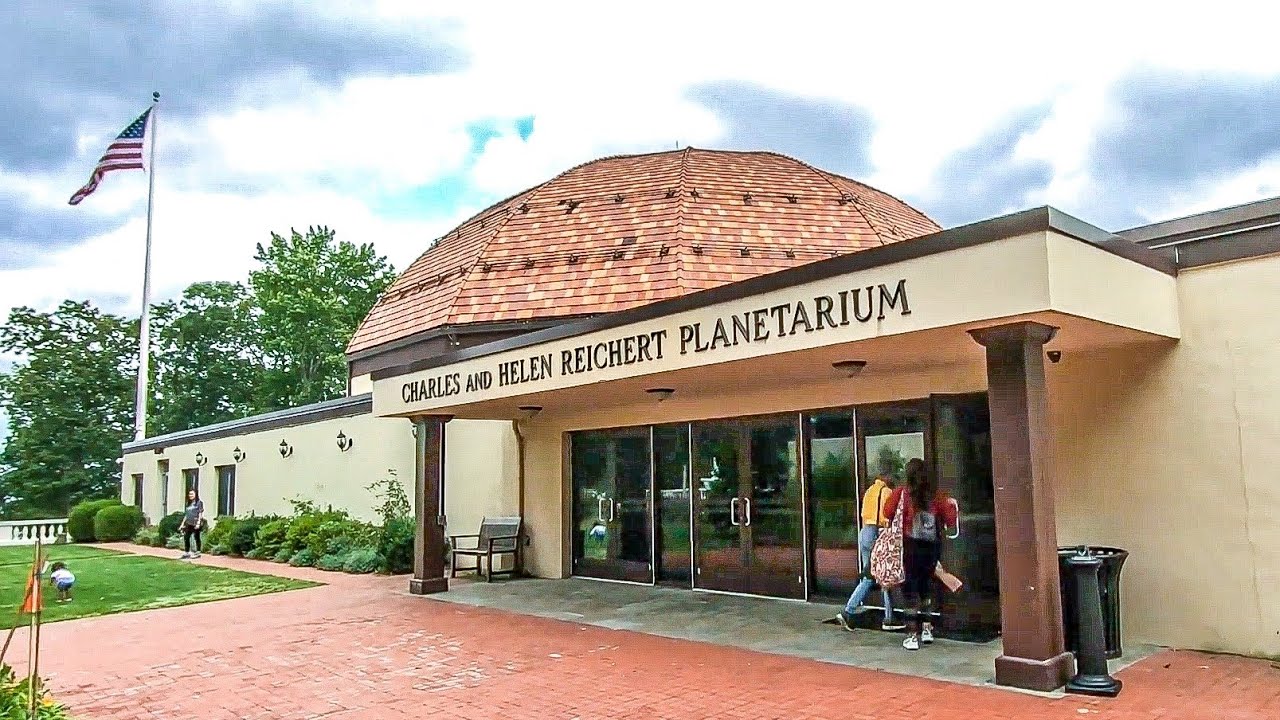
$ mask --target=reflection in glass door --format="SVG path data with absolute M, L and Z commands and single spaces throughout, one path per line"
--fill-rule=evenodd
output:
M 859 519 L 859 498 L 857 494 L 854 447 L 853 412 L 846 410 L 806 415 L 806 435 L 811 523 L 813 542 L 813 594 L 828 599 L 843 601 L 851 595 L 859 580 L 860 574 L 858 543 Z
M 657 528 L 655 535 L 657 566 L 657 581 L 688 588 L 691 582 L 691 491 L 689 453 L 689 424 L 658 426 L 653 428 L 654 485 L 657 493 Z
M 804 598 L 804 562 L 803 498 L 798 461 L 798 416 L 765 417 L 694 423 L 691 436 L 694 455 L 694 498 L 696 518 L 696 565 L 695 586 L 700 588 L 785 597 Z
M 650 434 L 648 428 L 632 429 L 582 432 L 571 435 L 571 469 L 573 492 L 573 552 L 574 574 L 587 577 L 652 583 L 652 542 L 650 489 L 651 469 Z

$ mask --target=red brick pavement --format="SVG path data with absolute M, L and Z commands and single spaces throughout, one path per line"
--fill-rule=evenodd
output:
M 404 594 L 406 579 L 340 575 L 223 558 L 206 558 L 208 564 L 329 581 L 326 587 L 185 607 L 46 625 L 42 655 L 53 689 L 81 719 L 109 720 L 169 718 L 293 720 L 303 718 L 392 720 L 423 717 L 474 720 L 493 718 L 610 718 L 823 719 L 1096 718 L 1104 720 L 1212 718 L 1280 718 L 1280 667 L 1270 662 L 1183 652 L 1161 653 L 1121 673 L 1126 688 L 1118 699 L 1046 698 L 997 689 L 963 686 L 744 650 L 455 605 Z

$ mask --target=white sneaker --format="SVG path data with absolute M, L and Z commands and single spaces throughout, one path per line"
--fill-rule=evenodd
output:
M 933 643 L 934 639 L 932 626 L 928 624 L 923 626 L 920 637 L 920 642 L 924 644 L 929 644 Z
M 201 557 L 201 553 L 197 551 L 191 555 L 192 560 L 193 559 Z
M 179 558 L 183 560 L 190 559 L 192 554 L 188 552 L 184 552 Z
M 918 637 L 913 634 L 904 639 L 902 645 L 905 650 L 915 651 L 920 649 L 920 643 Z

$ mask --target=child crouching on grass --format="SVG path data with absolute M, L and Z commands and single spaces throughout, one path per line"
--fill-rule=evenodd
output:
M 71 602 L 71 590 L 75 582 L 75 577 L 63 562 L 56 562 L 51 566 L 50 583 L 58 590 L 58 603 Z

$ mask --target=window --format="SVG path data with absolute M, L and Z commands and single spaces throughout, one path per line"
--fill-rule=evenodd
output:
M 188 493 L 193 490 L 199 493 L 199 468 L 187 468 L 183 469 L 184 487 L 182 501 L 183 507 L 185 507 Z
M 169 515 L 169 464 L 168 460 L 158 461 L 157 466 L 160 488 L 161 510 L 161 516 Z
M 218 517 L 228 517 L 234 515 L 235 493 L 235 465 L 216 467 L 218 478 Z
M 132 504 L 138 507 L 142 507 L 143 503 L 143 489 L 144 477 L 142 473 L 132 474 Z

